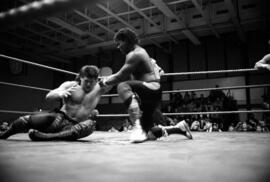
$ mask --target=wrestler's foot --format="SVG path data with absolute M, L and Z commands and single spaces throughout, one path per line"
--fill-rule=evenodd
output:
M 192 139 L 193 138 L 190 130 L 188 124 L 184 121 L 186 120 L 184 120 L 180 122 L 174 126 L 174 127 L 178 128 L 182 131 L 186 133 L 184 134 L 187 138 Z
M 143 142 L 147 140 L 147 136 L 146 132 L 142 129 L 142 127 L 140 123 L 140 120 L 137 120 L 135 123 L 135 125 L 130 136 L 130 141 L 133 143 L 139 143 Z
M 30 129 L 28 134 L 30 139 L 34 141 L 47 141 L 48 139 L 48 137 L 46 137 L 46 134 L 33 129 Z
M 10 136 L 14 134 L 13 130 L 10 128 L 6 129 L 8 130 L 2 131 L 0 133 L 0 139 L 6 139 Z

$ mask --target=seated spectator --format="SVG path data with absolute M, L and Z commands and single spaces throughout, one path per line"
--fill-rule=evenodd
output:
M 203 130 L 204 131 L 208 132 L 212 132 L 212 124 L 208 118 L 206 119 L 205 120 L 205 124 Z
M 235 128 L 235 131 L 244 131 L 242 132 L 251 131 L 255 131 L 256 129 L 255 127 L 255 129 L 251 126 L 245 121 L 241 122 L 242 121 L 238 122 Z
M 254 114 L 252 113 L 248 113 L 248 117 L 246 122 L 247 124 L 247 130 L 250 131 L 256 131 L 257 126 L 258 122 L 258 120 L 256 119 Z
M 199 131 L 200 129 L 200 122 L 198 120 L 194 120 L 191 125 L 191 129 L 190 127 L 191 131 Z
M 229 126 L 228 131 L 231 132 L 235 130 L 234 125 L 232 122 Z
M 184 97 L 184 103 L 188 103 L 189 102 L 191 97 L 189 93 L 190 92 L 185 92 Z
M 133 126 L 131 123 L 131 122 L 129 119 L 125 119 L 125 120 L 122 127 L 122 131 L 128 131 L 132 130 Z
M 212 131 L 216 131 L 221 132 L 223 131 L 221 130 L 219 125 L 217 123 L 213 123 L 212 126 Z
M 191 100 L 194 101 L 197 99 L 197 95 L 193 90 L 191 93 Z
M 205 105 L 206 103 L 206 97 L 205 99 L 204 94 L 200 94 L 200 97 L 198 99 L 201 105 Z
M 258 125 L 257 126 L 257 130 L 255 131 L 262 132 L 269 132 L 269 130 L 266 125 L 265 121 L 261 121 L 263 120 L 259 121 Z
M 2 132 L 8 130 L 9 127 L 7 122 L 3 122 L 0 126 L 0 132 Z
M 263 98 L 263 102 L 262 106 L 264 110 L 270 110 L 270 93 L 266 94 L 265 94 L 261 97 Z M 264 114 L 263 112 L 263 119 L 265 122 L 265 124 L 269 131 L 270 129 L 270 114 L 269 112 L 265 112 Z M 270 88 L 269 90 L 266 92 L 269 92 Z
M 223 90 L 213 90 L 211 91 L 210 92 L 209 97 L 211 102 L 214 102 L 217 98 L 221 98 L 220 99 L 226 96 L 225 95 L 222 91 Z M 219 85 L 214 86 L 217 88 L 219 88 Z

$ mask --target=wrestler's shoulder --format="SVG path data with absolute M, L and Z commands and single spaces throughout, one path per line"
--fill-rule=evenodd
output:
M 130 52 L 127 56 L 128 59 L 133 59 L 144 58 L 149 55 L 147 53 L 144 49 L 135 49 L 135 50 Z
M 63 82 L 61 86 L 70 87 L 78 85 L 78 82 L 76 81 L 66 81 L 64 82 Z

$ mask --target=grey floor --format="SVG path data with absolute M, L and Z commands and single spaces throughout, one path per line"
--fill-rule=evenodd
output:
M 67 182 L 72 181 L 77 182 L 86 181 L 99 182 L 104 181 L 131 182 L 135 181 L 158 182 L 172 181 L 185 182 L 270 182 L 270 134 L 260 133 L 193 133 L 195 140 L 187 140 L 184 136 L 178 135 L 172 135 L 157 141 L 147 142 L 139 144 L 131 144 L 127 141 L 129 133 L 94 132 L 91 136 L 76 142 L 31 142 L 26 134 L 19 134 L 11 137 L 7 140 L 0 140 L 0 181 L 17 182 Z

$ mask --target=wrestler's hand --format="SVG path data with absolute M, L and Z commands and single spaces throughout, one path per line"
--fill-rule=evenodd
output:
M 103 94 L 104 94 L 110 90 L 112 89 L 113 85 L 109 85 L 105 82 L 111 77 L 109 76 L 105 77 L 100 78 L 99 82 L 98 83 L 101 89 L 100 88 L 100 93 Z
M 73 86 L 67 89 L 61 90 L 59 92 L 59 96 L 62 98 L 66 98 L 71 95 L 74 90 L 75 92 L 75 87 Z
M 95 120 L 96 119 L 98 114 L 99 114 L 99 111 L 96 109 L 95 109 L 91 112 L 90 117 L 90 119 Z
M 108 79 L 108 77 L 104 76 L 100 78 L 98 84 L 99 82 L 100 87 L 102 88 L 107 86 L 106 82 Z

